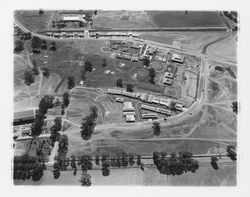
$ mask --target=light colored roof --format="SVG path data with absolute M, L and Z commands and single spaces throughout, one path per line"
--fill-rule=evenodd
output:
M 124 108 L 132 108 L 133 106 L 132 107 L 132 102 L 124 102 Z
M 68 21 L 78 21 L 82 19 L 78 16 L 68 15 L 67 16 L 63 16 L 63 20 Z
M 126 121 L 129 122 L 134 122 L 135 120 L 135 116 L 133 115 L 126 115 Z
M 18 121 L 20 119 L 30 118 L 34 118 L 35 114 L 35 110 L 31 109 L 31 110 L 22 111 L 16 112 L 14 114 L 14 121 Z

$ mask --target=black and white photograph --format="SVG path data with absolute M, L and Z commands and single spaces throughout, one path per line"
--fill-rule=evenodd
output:
M 242 128 L 240 117 L 244 107 L 241 102 L 242 94 L 239 69 L 249 66 L 247 62 L 242 63 L 238 58 L 242 56 L 239 47 L 239 42 L 245 42 L 241 38 L 241 10 L 236 7 L 219 6 L 212 9 L 192 9 L 192 6 L 182 6 L 178 9 L 169 9 L 167 3 L 154 8 L 129 5 L 124 7 L 101 6 L 85 6 L 83 1 L 82 6 L 57 8 L 52 5 L 46 5 L 38 7 L 31 7 L 24 4 L 11 10 L 10 32 L 12 43 L 8 52 L 12 76 L 8 76 L 12 87 L 10 95 L 11 119 L 7 123 L 11 127 L 2 131 L 11 134 L 9 145 L 13 153 L 9 156 L 11 184 L 13 188 L 37 186 L 47 186 L 67 189 L 69 186 L 94 188 L 98 186 L 127 186 L 151 186 L 163 188 L 166 192 L 168 188 L 195 187 L 237 188 L 240 184 L 239 168 L 242 159 L 250 155 L 238 150 L 244 140 L 241 133 L 248 128 Z

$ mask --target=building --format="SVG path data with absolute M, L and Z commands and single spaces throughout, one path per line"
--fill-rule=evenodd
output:
M 158 113 L 165 115 L 169 115 L 170 116 L 171 115 L 171 111 L 166 109 L 161 108 L 157 108 L 156 111 Z
M 183 111 L 183 105 L 179 103 L 176 103 L 175 105 L 175 109 L 179 111 Z
M 30 110 L 15 112 L 14 114 L 14 118 L 13 125 L 15 126 L 20 125 L 33 123 L 34 122 L 36 109 L 30 109 Z
M 168 78 L 172 79 L 174 76 L 175 75 L 171 72 L 165 72 L 164 77 L 164 78 Z
M 173 81 L 172 79 L 168 78 L 164 78 L 163 80 L 163 84 L 170 85 L 172 85 Z
M 135 109 L 132 104 L 132 102 L 124 102 L 123 105 L 124 103 L 123 112 L 134 111 L 135 111 Z
M 135 122 L 135 116 L 133 115 L 126 115 L 126 122 Z
M 150 111 L 156 112 L 156 108 L 148 105 L 141 105 L 141 109 L 147 110 Z
M 152 103 L 157 104 L 161 103 L 160 102 L 160 98 L 156 97 L 153 97 L 152 102 Z
M 122 90 L 116 89 L 108 89 L 107 92 L 108 94 L 112 94 L 121 95 L 122 94 Z
M 179 54 L 172 54 L 172 56 L 171 60 L 175 62 L 182 63 L 184 62 L 184 56 Z
M 136 93 L 128 92 L 124 90 L 122 92 L 123 97 L 124 96 L 131 97 L 132 98 L 136 98 Z
M 171 100 L 169 99 L 162 99 L 161 97 L 160 104 L 166 106 L 166 107 L 170 107 L 171 104 Z
M 134 115 L 135 117 L 135 112 L 123 112 L 124 117 L 125 116 L 130 115 Z
M 118 97 L 116 97 L 116 101 L 122 103 L 124 102 L 124 98 Z
M 142 119 L 157 119 L 157 114 L 155 113 L 148 113 L 146 114 L 142 114 L 141 117 L 142 115 Z

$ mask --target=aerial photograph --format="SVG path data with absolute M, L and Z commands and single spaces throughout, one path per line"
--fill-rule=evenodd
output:
M 13 113 L 11 125 L 11 146 L 13 150 L 11 173 L 13 185 L 64 186 L 237 186 L 237 118 L 238 114 L 237 71 L 237 48 L 239 27 L 239 12 L 232 10 L 119 10 L 74 10 L 24 9 L 14 11 L 12 28 L 13 38 Z

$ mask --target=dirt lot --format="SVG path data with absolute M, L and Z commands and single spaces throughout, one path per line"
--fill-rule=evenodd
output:
M 217 12 L 199 11 L 188 11 L 186 15 L 184 11 L 145 11 L 159 27 L 218 27 L 225 26 L 221 18 Z
M 101 29 L 120 28 L 157 28 L 157 26 L 147 14 L 143 11 L 99 11 L 97 16 L 94 17 L 93 28 Z

